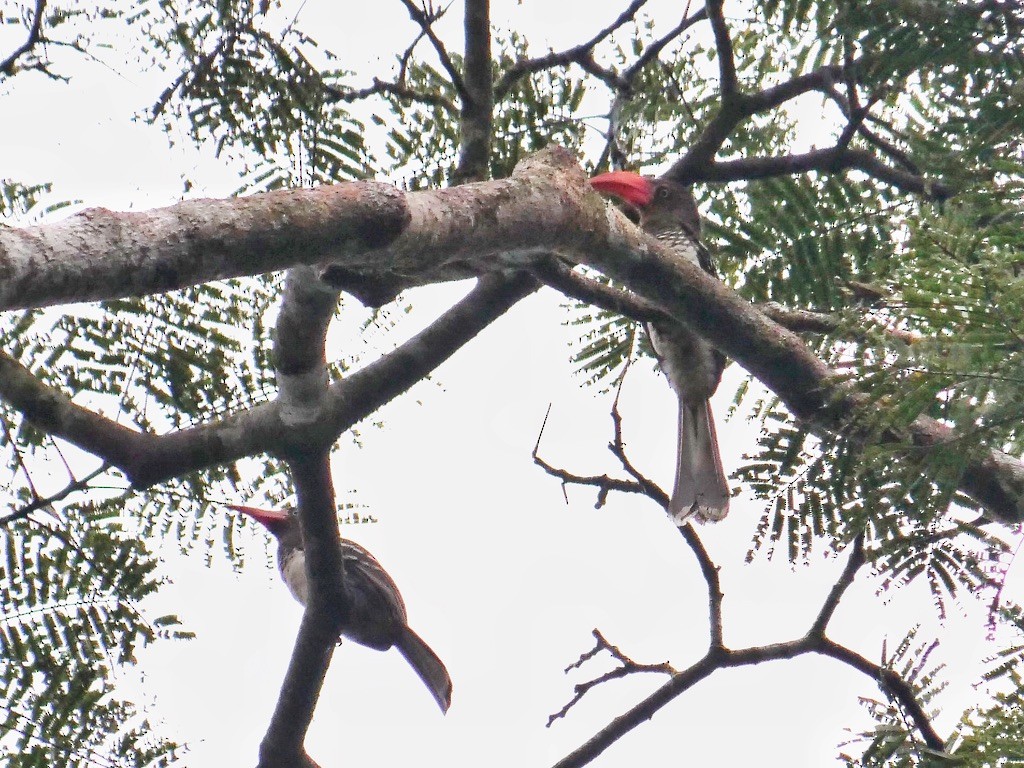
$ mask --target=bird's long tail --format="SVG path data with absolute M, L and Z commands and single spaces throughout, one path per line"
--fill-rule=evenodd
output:
M 675 482 L 670 504 L 670 513 L 678 525 L 682 525 L 693 514 L 702 522 L 723 520 L 728 512 L 730 492 L 721 461 L 710 401 L 695 402 L 680 397 L 679 424 L 679 441 Z
M 443 712 L 447 712 L 450 706 L 453 686 L 448 672 L 444 664 L 428 645 L 410 628 L 406 627 L 396 643 L 396 646 L 431 692 Z

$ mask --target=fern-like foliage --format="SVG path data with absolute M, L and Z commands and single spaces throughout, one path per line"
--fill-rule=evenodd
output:
M 5 663 L 0 667 L 0 751 L 6 754 L 4 766 L 168 765 L 176 757 L 177 745 L 156 735 L 135 706 L 116 697 L 113 684 L 119 670 L 133 663 L 138 649 L 160 638 L 187 638 L 174 616 L 147 617 L 139 605 L 159 587 L 155 560 L 138 537 L 125 535 L 111 514 L 118 501 L 76 505 L 39 523 L 23 520 L 9 525 L 0 539 L 0 648 Z
M 137 5 L 130 19 L 140 30 L 154 64 L 169 73 L 169 83 L 152 108 L 148 117 L 187 127 L 197 144 L 212 140 L 218 154 L 243 165 L 244 190 L 252 191 L 365 178 L 369 173 L 369 158 L 364 148 L 362 124 L 350 115 L 339 95 L 349 74 L 337 67 L 337 57 L 291 24 L 279 29 L 268 26 L 259 3 L 237 2 L 162 3 L 151 0 Z

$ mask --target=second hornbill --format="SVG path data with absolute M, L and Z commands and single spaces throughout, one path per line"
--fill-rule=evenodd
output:
M 340 635 L 368 647 L 383 651 L 395 646 L 414 669 L 433 696 L 444 713 L 451 704 L 452 682 L 444 664 L 434 652 L 408 625 L 406 609 L 396 584 L 375 558 L 364 548 L 352 541 L 341 538 L 341 549 L 348 603 L 348 621 Z M 305 606 L 308 594 L 304 552 L 299 522 L 291 510 L 270 510 L 238 505 L 226 505 L 231 509 L 248 515 L 266 527 L 278 541 L 277 563 L 283 580 L 294 598 Z
M 661 368 L 679 399 L 677 464 L 669 511 L 679 525 L 693 516 L 702 521 L 719 521 L 728 514 L 730 492 L 722 466 L 710 401 L 719 384 L 725 364 L 724 355 L 682 323 L 658 322 L 646 324 L 646 329 Z M 690 187 L 665 179 L 656 179 L 629 172 L 617 171 L 599 175 L 589 180 L 593 188 L 622 200 L 637 212 L 641 228 L 668 246 L 674 256 L 699 265 L 708 273 L 717 275 L 709 253 L 700 245 L 700 216 Z

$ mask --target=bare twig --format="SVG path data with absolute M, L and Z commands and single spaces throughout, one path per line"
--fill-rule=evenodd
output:
M 549 716 L 546 727 L 550 727 L 557 720 L 565 717 L 571 708 L 580 701 L 590 690 L 608 681 L 640 673 L 658 673 L 672 676 L 679 673 L 667 662 L 656 664 L 641 664 L 634 661 L 619 650 L 619 648 L 609 643 L 596 627 L 592 633 L 596 641 L 594 648 L 582 654 L 578 660 L 564 669 L 565 674 L 579 668 L 587 661 L 593 658 L 603 651 L 607 651 L 620 665 L 597 677 L 574 686 L 574 696 L 558 712 Z
M 659 486 L 640 472 L 632 463 L 626 453 L 622 430 L 622 419 L 618 407 L 618 398 L 615 399 L 611 413 L 614 426 L 614 438 L 608 448 L 619 460 L 626 472 L 631 475 L 643 490 L 643 492 L 661 506 L 667 513 L 669 502 L 669 497 Z
M 809 631 L 802 637 L 784 642 L 733 650 L 715 644 L 713 623 L 710 649 L 704 657 L 686 669 L 673 675 L 671 679 L 657 690 L 617 717 L 578 748 L 555 764 L 554 768 L 578 768 L 590 762 L 620 738 L 646 721 L 667 704 L 719 670 L 795 658 L 811 653 L 817 653 L 840 661 L 867 675 L 898 702 L 931 749 L 942 751 L 945 746 L 917 699 L 912 686 L 890 669 L 873 663 L 826 637 L 824 631 L 829 619 L 864 561 L 863 549 L 858 537 L 846 566 L 829 593 Z M 707 559 L 707 566 L 702 560 L 701 565 L 706 575 L 712 572 L 717 584 L 717 572 Z M 683 526 L 683 532 L 693 527 Z
M 548 474 L 561 480 L 564 488 L 569 485 L 579 485 L 595 487 L 599 489 L 598 500 L 595 507 L 599 508 L 603 506 L 610 491 L 618 491 L 628 493 L 648 494 L 646 487 L 638 482 L 612 478 L 607 475 L 593 476 L 577 475 L 555 467 L 539 456 L 539 450 L 542 437 L 550 412 L 550 405 L 537 438 L 532 454 L 533 461 Z

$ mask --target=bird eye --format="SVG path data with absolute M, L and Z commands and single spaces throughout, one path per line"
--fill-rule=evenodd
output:
M 669 195 L 669 191 L 667 187 L 659 187 L 656 192 L 656 197 L 659 199 L 666 199 Z

